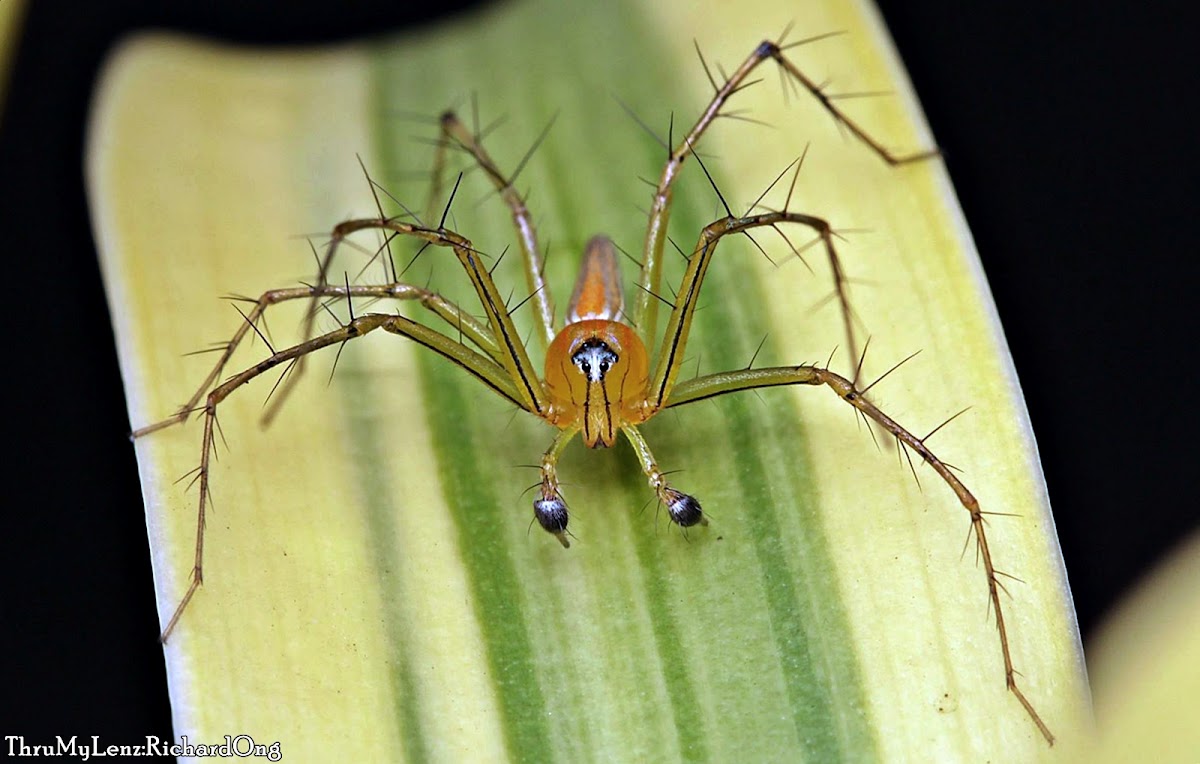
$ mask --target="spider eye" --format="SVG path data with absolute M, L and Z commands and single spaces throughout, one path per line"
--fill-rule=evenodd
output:
M 586 378 L 592 382 L 601 382 L 612 367 L 619 359 L 618 355 L 603 341 L 593 337 L 583 342 L 571 357 L 572 361 Z

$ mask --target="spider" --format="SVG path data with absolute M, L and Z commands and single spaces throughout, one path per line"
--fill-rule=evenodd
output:
M 851 357 L 863 361 L 855 342 L 845 277 L 835 246 L 836 233 L 826 219 L 788 209 L 803 156 L 779 174 L 767 191 L 792 171 L 791 188 L 782 210 L 759 208 L 764 194 L 741 216 L 731 210 L 694 149 L 733 95 L 751 84 L 747 77 L 768 59 L 798 86 L 808 91 L 840 126 L 891 166 L 935 158 L 936 149 L 893 155 L 834 104 L 832 98 L 788 60 L 785 50 L 818 38 L 783 44 L 782 40 L 761 42 L 734 72 L 718 83 L 704 64 L 715 95 L 678 144 L 667 137 L 669 155 L 653 194 L 643 249 L 637 301 L 628 315 L 622 294 L 617 246 L 606 236 L 596 235 L 586 245 L 580 272 L 560 327 L 556 327 L 554 302 L 543 276 L 543 258 L 532 217 L 509 177 L 499 170 L 475 134 L 451 110 L 440 116 L 439 168 L 447 148 L 465 152 L 496 188 L 512 215 L 536 317 L 535 332 L 546 353 L 540 375 L 482 256 L 469 239 L 445 227 L 449 202 L 436 226 L 407 211 L 402 216 L 386 216 L 376 194 L 379 216 L 345 221 L 334 227 L 313 285 L 267 291 L 257 298 L 195 394 L 173 416 L 135 431 L 134 438 L 186 421 L 192 413 L 203 412 L 201 460 L 194 473 L 200 491 L 192 580 L 160 636 L 167 640 L 203 581 L 204 529 L 218 405 L 237 389 L 274 368 L 286 367 L 265 418 L 270 419 L 298 378 L 305 359 L 316 350 L 345 343 L 379 330 L 405 337 L 448 359 L 508 402 L 557 429 L 541 459 L 533 506 L 534 521 L 566 547 L 570 547 L 569 510 L 560 489 L 556 463 L 576 435 L 590 448 L 611 447 L 623 436 L 634 450 L 650 488 L 672 522 L 685 529 L 708 523 L 700 501 L 670 484 L 638 426 L 668 409 L 740 391 L 791 385 L 825 386 L 935 471 L 968 512 L 998 628 L 1007 686 L 1050 745 L 1055 738 L 1017 683 L 1000 598 L 1001 587 L 986 538 L 980 504 L 953 471 L 915 435 L 872 403 L 856 378 L 835 374 L 826 364 L 737 369 L 679 380 L 698 297 L 709 265 L 722 239 L 762 228 L 775 231 L 800 255 L 780 227 L 797 226 L 809 229 L 829 260 Z M 485 316 L 482 320 L 435 291 L 400 281 L 393 269 L 390 283 L 377 285 L 340 284 L 329 279 L 336 252 L 349 236 L 361 231 L 379 232 L 387 244 L 402 237 L 451 250 L 471 283 Z M 686 159 L 696 158 L 727 213 L 701 230 L 672 303 L 659 296 L 673 186 Z M 217 382 L 237 346 L 252 332 L 267 341 L 257 324 L 271 305 L 292 300 L 311 301 L 303 329 L 305 341 L 279 351 L 223 381 Z M 336 329 L 314 336 L 314 319 L 324 301 L 357 298 L 413 300 L 448 327 L 443 332 L 394 313 L 354 314 Z M 653 336 L 660 301 L 671 307 L 664 333 L 657 344 Z

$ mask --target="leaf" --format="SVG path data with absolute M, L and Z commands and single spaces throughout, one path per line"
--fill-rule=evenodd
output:
M 1094 679 L 1097 719 L 1102 730 L 1090 760 L 1108 763 L 1137 760 L 1164 762 L 1185 762 L 1194 758 L 1200 742 L 1191 711 L 1200 699 L 1200 591 L 1195 584 L 1200 576 L 1200 535 L 1191 534 L 1130 593 L 1106 619 L 1093 642 L 1091 666 Z
M 839 130 L 808 96 L 783 96 L 770 68 L 734 104 L 773 127 L 719 123 L 701 146 L 729 203 L 744 208 L 811 142 L 793 203 L 843 228 L 855 310 L 872 337 L 867 378 L 917 349 L 923 353 L 872 391 L 873 400 L 921 435 L 966 405 L 973 407 L 931 440 L 992 513 L 987 534 L 1006 581 L 1005 617 L 1022 686 L 1061 741 L 1051 750 L 1007 688 L 983 571 L 963 550 L 968 515 L 928 469 L 918 486 L 894 450 L 876 448 L 847 405 L 825 389 L 768 390 L 686 407 L 645 426 L 659 462 L 703 502 L 713 524 L 683 536 L 655 508 L 630 449 L 568 449 L 561 466 L 577 541 L 567 552 L 530 523 L 529 485 L 552 433 L 443 360 L 393 337 L 371 337 L 345 347 L 331 383 L 329 350 L 267 431 L 254 426 L 274 378 L 260 378 L 224 403 L 205 549 L 205 582 L 165 649 L 177 733 L 204 744 L 235 730 L 305 760 L 638 760 L 1041 759 L 1078 751 L 1088 712 L 1079 640 L 1029 425 L 998 322 L 960 212 L 938 161 L 893 170 Z M 624 114 L 613 93 L 661 135 L 673 113 L 677 138 L 711 92 L 691 45 L 695 37 L 709 61 L 738 62 L 795 13 L 769 4 L 740 13 L 694 13 L 676 5 L 591 7 L 547 2 L 507 5 L 442 28 L 330 50 L 262 53 L 155 35 L 130 42 L 111 62 L 94 114 L 88 161 L 93 213 L 135 427 L 170 414 L 210 368 L 212 356 L 179 357 L 229 337 L 243 319 L 213 297 L 293 285 L 315 269 L 301 233 L 321 237 L 338 220 L 375 213 L 356 155 L 398 200 L 424 205 L 435 116 L 446 108 L 507 120 L 484 138 L 501 167 L 513 169 L 554 113 L 558 121 L 518 180 L 549 247 L 548 281 L 563 301 L 585 240 L 600 230 L 636 254 L 644 231 L 645 177 L 658 173 L 665 152 Z M 811 274 L 772 239 L 773 267 L 748 243 L 721 247 L 703 293 L 684 374 L 744 367 L 766 334 L 757 365 L 833 361 L 850 372 L 836 310 L 818 307 L 830 286 L 828 267 L 813 255 Z M 846 34 L 788 52 L 818 82 L 831 76 L 841 89 L 895 91 L 848 105 L 853 116 L 891 147 L 932 145 L 873 10 L 830 3 L 807 8 L 795 38 L 844 29 Z M 172 482 L 197 464 L 201 432 L 195 423 L 137 440 L 163 623 L 186 588 L 194 542 L 196 493 Z M 467 178 L 447 222 L 493 256 L 514 239 L 506 212 L 477 173 Z M 671 234 L 686 248 L 719 208 L 703 175 L 689 162 L 671 219 Z M 465 279 L 440 253 L 425 253 L 404 278 L 460 297 Z M 282 305 L 268 314 L 276 348 L 292 343 L 300 313 Z M 515 255 L 496 266 L 497 281 L 524 296 Z M 258 340 L 233 363 L 243 369 L 268 353 Z
M 9 70 L 15 57 L 17 50 L 18 31 L 23 19 L 24 3 L 19 0 L 9 0 L 0 4 L 0 104 L 4 103 L 9 77 Z

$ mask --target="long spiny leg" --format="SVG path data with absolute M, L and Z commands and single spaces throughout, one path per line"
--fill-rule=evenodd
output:
M 528 409 L 510 375 L 499 363 L 436 331 L 401 316 L 371 313 L 355 318 L 338 329 L 278 352 L 222 383 L 209 392 L 203 406 L 204 427 L 200 463 L 196 473 L 199 490 L 195 552 L 190 585 L 162 632 L 161 638 L 164 642 L 173 630 L 190 601 L 203 582 L 204 527 L 210 494 L 209 486 L 211 462 L 218 405 L 235 391 L 261 375 L 283 364 L 292 363 L 322 348 L 346 343 L 379 329 L 406 337 L 439 353 L 475 376 L 508 401 L 519 407 Z
M 852 312 L 847 291 L 847 282 L 834 241 L 836 233 L 827 221 L 815 216 L 787 211 L 803 161 L 803 155 L 783 170 L 749 207 L 752 212 L 777 183 L 794 167 L 791 183 L 782 211 L 735 216 L 702 160 L 697 160 L 725 209 L 728 216 L 703 228 L 698 244 L 691 255 L 668 322 L 654 377 L 651 381 L 649 404 L 653 412 L 662 407 L 669 396 L 680 369 L 701 286 L 709 264 L 720 239 L 731 234 L 746 233 L 757 227 L 768 227 L 777 232 L 797 257 L 803 259 L 801 253 L 804 248 L 820 242 L 830 264 L 834 282 L 834 295 L 840 304 L 846 340 L 852 360 L 861 364 L 853 329 Z M 798 249 L 779 227 L 783 223 L 802 225 L 814 231 L 818 237 Z
M 648 403 L 651 410 L 647 417 L 664 407 L 669 398 L 682 364 L 687 340 L 704 277 L 718 243 L 723 237 L 761 227 L 775 228 L 784 223 L 801 225 L 814 230 L 832 262 L 837 263 L 837 255 L 834 243 L 834 230 L 823 218 L 784 210 L 737 217 L 731 215 L 714 222 L 703 229 L 696 247 L 691 254 L 670 316 L 654 374 L 651 378 Z
M 488 270 L 481 261 L 482 253 L 474 249 L 469 240 L 443 227 L 431 228 L 404 222 L 399 219 L 382 217 L 344 221 L 334 228 L 330 237 L 330 252 L 334 251 L 339 244 L 354 234 L 363 231 L 377 231 L 387 240 L 399 236 L 410 236 L 423 241 L 428 245 L 451 248 L 465 271 L 487 315 L 487 324 L 494 342 L 496 360 L 501 363 L 520 386 L 525 407 L 542 417 L 547 412 L 547 403 L 537 373 L 517 332 L 503 299 L 496 288 Z M 281 387 L 263 421 L 269 421 L 273 411 L 278 409 L 286 389 Z M 295 385 L 302 357 L 284 385 Z M 313 313 L 312 309 L 306 319 L 303 336 L 310 336 Z M 458 316 L 466 315 L 459 311 Z
M 314 293 L 302 320 L 299 334 L 302 339 L 312 338 L 315 330 L 316 320 L 321 311 L 320 301 L 324 296 L 324 290 L 336 286 L 330 282 L 329 276 L 335 256 L 344 239 L 335 235 L 328 243 L 323 256 L 318 257 L 318 272 L 315 279 Z M 268 426 L 278 414 L 294 388 L 302 378 L 305 370 L 306 358 L 300 357 L 265 408 L 261 418 L 262 425 Z M 390 258 L 390 243 L 398 234 L 390 231 L 384 237 L 383 243 L 371 252 L 370 261 L 386 256 L 391 275 L 395 277 L 395 268 Z M 400 285 L 398 278 L 393 278 L 393 284 Z M 382 211 L 379 219 L 383 219 Z
M 497 360 L 507 372 L 519 391 L 522 407 L 544 419 L 549 415 L 549 405 L 539 377 L 518 334 L 503 299 L 482 260 L 483 254 L 475 249 L 469 240 L 454 232 L 441 227 L 434 229 L 403 222 L 393 218 L 369 218 L 345 221 L 336 226 L 331 237 L 332 241 L 340 241 L 357 232 L 367 230 L 379 230 L 385 237 L 390 233 L 415 237 L 435 246 L 451 248 L 467 275 L 486 314 L 488 326 L 495 342 Z
M 481 261 L 481 255 L 467 239 L 445 229 L 430 229 L 386 218 L 348 220 L 335 227 L 332 238 L 337 242 L 358 231 L 377 230 L 386 235 L 395 234 L 415 237 L 435 246 L 451 248 L 467 274 L 488 317 L 488 327 L 495 350 L 494 358 L 477 352 L 458 340 L 400 316 L 368 314 L 354 319 L 339 329 L 278 352 L 216 387 L 209 393 L 203 408 L 205 421 L 201 460 L 197 475 L 200 486 L 196 550 L 191 584 L 162 633 L 165 640 L 203 581 L 203 530 L 209 494 L 208 483 L 217 405 L 236 389 L 281 364 L 297 362 L 323 347 L 343 343 L 380 328 L 416 341 L 453 361 L 513 404 L 545 419 L 551 414 L 545 393 L 492 279 Z
M 1018 685 L 1010 650 L 1009 637 L 1000 598 L 1001 586 L 985 533 L 984 514 L 978 501 L 946 463 L 929 449 L 922 438 L 917 437 L 870 402 L 852 381 L 821 367 L 804 365 L 793 367 L 778 367 L 736 371 L 707 375 L 675 385 L 664 407 L 674 407 L 738 391 L 789 385 L 824 385 L 835 391 L 841 398 L 892 435 L 903 445 L 915 452 L 934 470 L 951 489 L 969 515 L 979 557 L 983 565 L 991 604 L 996 620 L 1007 685 L 1048 742 L 1053 745 L 1054 736 Z
M 541 143 L 553 122 L 540 135 L 512 175 L 508 176 L 501 172 L 483 146 L 480 136 L 468 130 L 453 111 L 447 111 L 439 118 L 444 141 L 439 145 L 450 145 L 466 152 L 483 171 L 510 210 L 522 255 L 527 282 L 538 319 L 537 333 L 543 347 L 548 346 L 554 335 L 554 302 L 544 278 L 544 261 L 538 242 L 536 228 L 524 200 L 514 186 L 517 177 L 532 154 Z M 435 189 L 440 173 L 440 161 L 435 161 Z
M 499 351 L 489 328 L 435 292 L 408 284 L 396 283 L 387 285 L 363 285 L 283 288 L 264 292 L 254 303 L 236 332 L 220 349 L 218 360 L 192 396 L 172 416 L 133 431 L 132 437 L 136 438 L 185 421 L 196 409 L 200 400 L 216 382 L 240 343 L 265 315 L 270 306 L 296 299 L 361 297 L 383 299 L 414 300 L 441 318 L 464 338 L 469 340 L 495 360 L 500 361 Z
M 538 317 L 538 335 L 544 348 L 553 337 L 554 308 L 552 296 L 544 278 L 544 263 L 532 217 L 513 184 L 528 158 L 541 142 L 549 128 L 543 132 L 512 176 L 505 176 L 483 148 L 480 137 L 467 129 L 452 111 L 447 111 L 438 119 L 442 136 L 436 143 L 427 221 L 431 224 L 438 211 L 435 207 L 440 201 L 440 184 L 448 147 L 456 147 L 469 154 L 497 189 L 511 212 L 522 253 L 527 280 Z M 304 371 L 304 359 L 300 359 L 262 415 L 266 425 L 275 417 Z M 318 260 L 318 270 L 315 281 L 317 288 L 329 285 L 335 257 L 343 240 L 335 233 L 324 253 Z M 370 261 L 385 258 L 385 269 L 390 266 L 392 280 L 397 282 L 400 276 L 390 258 L 390 244 L 397 234 L 385 232 L 380 246 L 371 253 Z M 314 300 L 301 326 L 301 336 L 306 339 L 313 334 L 317 305 Z M 380 219 L 385 219 L 379 193 L 382 189 L 363 167 L 363 171 L 371 188 Z M 404 208 L 405 217 L 424 225 L 415 212 Z M 449 202 L 443 211 L 439 230 L 444 224 Z
M 365 165 L 360 158 L 360 166 L 373 198 L 379 220 L 394 220 L 410 219 L 420 227 L 425 226 L 416 213 L 406 207 L 397 199 L 389 194 L 372 178 Z M 301 356 L 264 410 L 261 419 L 263 425 L 268 426 L 272 422 L 304 374 L 307 359 Z M 365 252 L 369 255 L 367 264 L 362 267 L 360 273 L 376 262 L 382 262 L 386 279 L 395 284 L 400 283 L 400 275 L 392 258 L 391 243 L 403 232 L 395 231 L 382 231 L 381 240 L 378 246 Z M 331 285 L 334 260 L 346 238 L 335 230 L 323 253 L 319 255 L 314 252 L 317 262 L 317 272 L 313 281 L 316 288 L 321 289 Z M 316 318 L 319 313 L 319 295 L 313 297 L 301 323 L 300 336 L 303 341 L 314 335 Z M 385 214 L 380 192 L 386 194 L 396 206 L 402 208 L 404 215 L 389 217 Z
M 621 428 L 635 450 L 644 473 L 647 477 L 650 486 L 658 499 L 666 509 L 672 521 L 684 528 L 698 524 L 707 525 L 707 518 L 703 515 L 700 503 L 692 496 L 679 491 L 669 485 L 664 472 L 659 468 L 647 443 L 636 427 L 632 425 L 626 425 Z
M 529 359 L 527 351 L 516 330 L 510 314 L 487 269 L 480 260 L 480 253 L 472 247 L 469 240 L 441 228 L 438 232 L 425 231 L 425 235 L 432 235 L 431 242 L 452 248 L 470 280 L 483 307 L 495 340 L 500 361 L 520 393 L 522 407 L 540 417 L 547 418 L 550 414 L 549 403 L 539 375 Z
M 695 148 L 710 125 L 723 114 L 722 109 L 731 97 L 749 84 L 748 77 L 763 61 L 774 60 L 789 77 L 813 95 L 830 116 L 890 165 L 897 165 L 923 160 L 937 155 L 937 150 L 927 150 L 904 154 L 893 154 L 840 109 L 820 85 L 809 78 L 784 55 L 784 50 L 828 36 L 818 37 L 785 45 L 780 42 L 763 41 L 731 75 L 720 85 L 709 75 L 715 94 L 694 125 L 671 151 L 654 192 L 643 250 L 643 265 L 639 282 L 640 288 L 634 316 L 648 350 L 653 351 L 662 271 L 662 255 L 667 235 L 673 185 L 686 158 L 694 153 Z

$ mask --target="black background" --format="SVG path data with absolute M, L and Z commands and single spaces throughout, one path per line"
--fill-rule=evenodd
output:
M 911 0 L 883 9 L 946 159 L 982 255 L 1028 399 L 1085 639 L 1115 599 L 1175 543 L 1197 528 L 1191 359 L 1195 322 L 1184 313 L 1195 279 L 1197 187 L 1194 41 L 1183 36 L 1190 24 L 1167 8 L 1107 9 L 1096 3 L 984 4 Z M 105 51 L 126 31 L 156 26 L 257 43 L 331 41 L 416 23 L 444 9 L 369 0 L 277 4 L 241 2 L 163 3 L 111 0 L 100 5 L 38 0 L 28 10 L 0 124 L 0 260 L 20 263 L 5 272 L 4 471 L 0 516 L 3 656 L 2 735 L 100 734 L 109 742 L 132 742 L 149 733 L 170 735 L 170 721 L 137 476 L 111 332 L 90 234 L 81 180 L 82 142 L 90 89 Z

